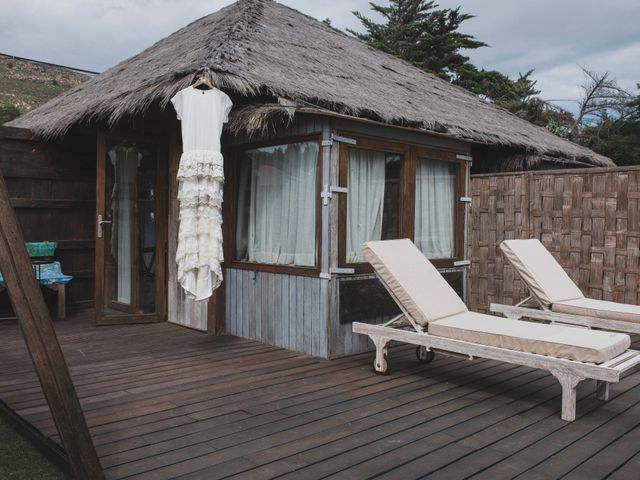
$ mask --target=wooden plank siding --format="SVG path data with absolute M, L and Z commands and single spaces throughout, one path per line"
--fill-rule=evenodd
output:
M 640 245 L 640 167 L 603 168 L 478 175 L 472 176 L 471 185 L 472 201 L 468 248 L 472 263 L 470 277 L 470 309 L 486 312 L 490 303 L 514 304 L 528 296 L 526 287 L 500 253 L 498 246 L 504 239 L 521 238 L 537 238 L 548 248 L 587 297 L 633 304 L 639 304 Z
M 324 279 L 240 269 L 226 269 L 226 331 L 233 335 L 300 352 L 304 352 L 316 356 L 325 357 L 329 356 L 327 336 L 327 312 L 329 300 L 328 281 Z
M 32 138 L 29 131 L 7 127 L 0 127 L 0 168 L 4 175 L 8 190 L 26 241 L 56 241 L 59 245 L 54 258 L 60 261 L 64 273 L 75 276 L 73 280 L 66 288 L 67 303 L 73 305 L 91 304 L 94 295 L 95 199 L 95 135 L 71 135 L 63 142 L 42 142 Z M 8 309 L 6 294 L 0 294 L 0 302 L 2 310 Z M 50 291 L 45 293 L 51 309 L 56 302 Z

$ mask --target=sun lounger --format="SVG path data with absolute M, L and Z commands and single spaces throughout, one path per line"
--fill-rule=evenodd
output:
M 536 239 L 527 239 L 523 240 L 506 240 L 501 243 L 500 247 L 505 257 L 513 267 L 529 289 L 531 295 L 515 306 L 490 304 L 491 312 L 501 313 L 509 318 L 518 319 L 525 317 L 557 323 L 573 324 L 636 334 L 640 334 L 640 306 L 586 298 L 580 290 L 541 242 Z
M 640 352 L 629 350 L 630 338 L 627 334 L 591 330 L 569 326 L 539 324 L 471 312 L 435 268 L 409 239 L 369 242 L 363 246 L 365 256 L 374 268 L 377 275 L 403 313 L 384 324 L 376 325 L 354 322 L 352 331 L 370 336 L 376 348 L 374 363 L 375 372 L 388 373 L 387 346 L 391 340 L 417 345 L 417 357 L 424 362 L 432 361 L 435 350 L 472 357 L 479 357 L 547 370 L 557 378 L 562 387 L 562 419 L 570 421 L 575 419 L 577 383 L 586 379 L 596 379 L 598 398 L 607 400 L 609 391 L 609 384 L 618 382 L 622 373 L 640 363 Z

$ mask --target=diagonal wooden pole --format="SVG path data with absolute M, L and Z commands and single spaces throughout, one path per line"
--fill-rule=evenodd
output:
M 40 288 L 34 274 L 15 212 L 12 207 L 4 178 L 0 171 L 0 270 L 4 277 L 7 290 L 50 409 L 65 448 L 72 471 L 77 480 L 104 480 L 104 475 L 87 424 Z

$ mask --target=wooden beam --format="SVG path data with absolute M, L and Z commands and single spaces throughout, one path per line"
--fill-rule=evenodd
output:
M 66 451 L 73 474 L 78 479 L 103 480 L 104 475 L 78 398 L 41 291 L 33 271 L 14 209 L 12 207 L 4 178 L 0 171 L 0 263 L 0 269 L 4 276 L 7 290 L 22 331 L 51 412 Z
M 0 126 L 0 139 L 23 140 L 31 140 L 35 138 L 32 131 L 28 129 L 22 128 L 4 126 Z

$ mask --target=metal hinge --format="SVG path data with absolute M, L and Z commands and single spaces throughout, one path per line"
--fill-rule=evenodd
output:
M 333 193 L 344 193 L 344 194 L 348 193 L 348 189 L 346 187 L 342 187 L 325 184 L 322 193 L 321 191 L 321 196 L 323 200 L 323 205 L 325 206 L 329 204 L 329 199 L 333 198 Z
M 462 154 L 457 154 L 456 157 L 457 159 L 462 160 L 469 162 L 472 162 L 473 160 L 474 159 L 470 156 Z
M 466 197 L 460 197 L 460 202 L 467 203 L 471 203 L 472 201 L 472 197 L 468 197 L 464 196 Z
M 455 267 L 463 266 L 467 266 L 471 264 L 471 261 L 469 260 L 461 260 L 459 261 L 455 261 L 454 264 Z

